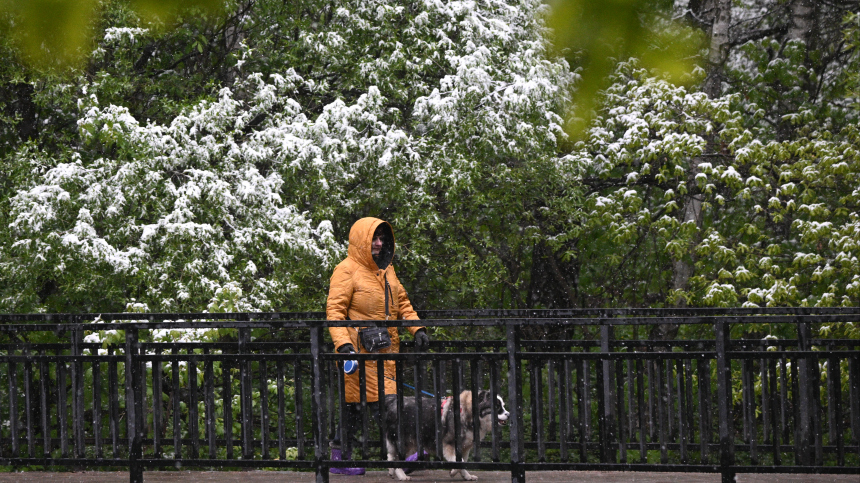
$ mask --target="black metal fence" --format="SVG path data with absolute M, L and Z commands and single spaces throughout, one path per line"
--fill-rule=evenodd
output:
M 355 324 L 322 320 L 323 314 L 168 314 L 0 315 L 0 465 L 47 467 L 128 467 L 131 481 L 142 481 L 142 470 L 173 467 L 282 468 L 316 471 L 318 481 L 326 481 L 331 467 L 509 469 L 514 482 L 523 482 L 529 470 L 594 470 L 719 472 L 727 482 L 737 473 L 860 473 L 860 340 L 812 338 L 812 329 L 822 324 L 858 323 L 860 309 L 651 309 L 512 311 L 441 311 L 421 313 L 427 326 L 494 326 L 504 340 L 433 341 L 429 353 L 413 354 L 407 341 L 400 354 L 356 355 L 364 374 L 364 360 L 396 360 L 398 394 L 415 395 L 421 403 L 439 406 L 445 395 L 484 388 L 503 397 L 513 417 L 507 427 L 495 426 L 484 442 L 452 462 L 433 459 L 386 462 L 386 448 L 363 403 L 362 421 L 368 435 L 354 451 L 355 461 L 331 461 L 328 446 L 342 412 L 342 374 L 335 363 L 346 359 L 325 342 L 326 327 Z M 694 324 L 710 336 L 695 340 L 653 341 L 630 337 L 622 326 L 645 327 L 659 323 Z M 153 330 L 219 329 L 227 342 L 152 342 Z M 730 328 L 745 325 L 790 328 L 792 339 L 731 339 Z M 573 340 L 526 340 L 522 336 L 540 326 L 587 335 Z M 294 342 L 262 342 L 251 340 L 255 329 L 278 332 Z M 115 344 L 85 342 L 87 332 L 114 331 Z

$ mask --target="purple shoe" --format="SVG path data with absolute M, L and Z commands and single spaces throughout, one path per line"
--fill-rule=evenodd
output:
M 330 468 L 330 473 L 334 474 L 355 476 L 364 475 L 366 470 L 363 468 L 341 467 Z M 343 455 L 341 449 L 332 448 L 331 453 L 331 460 L 336 461 L 349 460 L 351 455 Z
M 403 461 L 409 462 L 413 462 L 418 460 L 418 454 L 417 452 L 410 455 Z M 410 474 L 414 471 L 416 470 L 413 469 L 404 469 L 404 473 L 406 474 Z M 423 452 L 425 456 L 428 454 L 425 450 L 424 452 Z

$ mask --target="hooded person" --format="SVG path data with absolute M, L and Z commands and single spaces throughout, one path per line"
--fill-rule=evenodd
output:
M 391 224 L 377 218 L 367 217 L 359 220 L 352 226 L 349 236 L 348 256 L 335 269 L 331 278 L 326 310 L 327 320 L 419 320 L 405 290 L 397 278 L 392 262 L 395 250 L 395 241 Z M 332 460 L 350 459 L 350 447 L 361 419 L 359 410 L 361 398 L 358 371 L 344 375 L 345 427 L 339 428 L 332 444 Z M 358 329 L 351 327 L 330 327 L 329 330 L 337 353 L 368 352 L 367 347 L 360 342 Z M 377 362 L 367 360 L 365 369 L 366 385 L 366 398 L 377 421 L 379 420 L 379 394 Z M 384 394 L 395 394 L 397 390 L 395 364 L 393 360 L 384 361 Z M 429 344 L 429 338 L 424 327 L 417 325 L 406 328 L 414 337 L 416 350 L 425 350 Z M 397 327 L 389 327 L 387 332 L 391 345 L 377 350 L 373 353 L 399 353 L 400 340 Z M 338 474 L 364 474 L 364 468 L 332 468 L 330 472 Z

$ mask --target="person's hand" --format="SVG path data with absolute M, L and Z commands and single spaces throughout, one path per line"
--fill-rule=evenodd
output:
M 420 329 L 414 333 L 414 338 L 415 346 L 415 350 L 419 352 L 425 352 L 429 347 L 430 339 L 425 330 L 424 329 Z
M 353 345 L 349 343 L 348 343 L 339 347 L 337 350 L 338 353 L 352 353 L 356 352 Z

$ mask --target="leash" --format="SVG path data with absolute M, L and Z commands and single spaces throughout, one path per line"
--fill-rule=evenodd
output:
M 402 385 L 411 389 L 416 392 L 418 391 L 415 387 L 405 383 L 402 383 Z M 435 397 L 435 395 L 426 391 L 422 390 L 420 392 L 431 397 Z M 385 376 L 385 378 L 393 381 L 397 382 L 397 380 L 388 376 Z
M 451 395 L 442 399 L 440 410 L 444 416 L 445 409 L 448 403 L 450 403 L 453 398 Z M 405 383 L 401 384 L 415 391 L 418 391 L 415 387 Z M 435 398 L 435 395 L 423 390 L 421 390 L 422 393 Z M 397 382 L 396 379 L 387 376 L 384 378 Z M 460 411 L 462 415 L 463 409 L 461 406 Z

